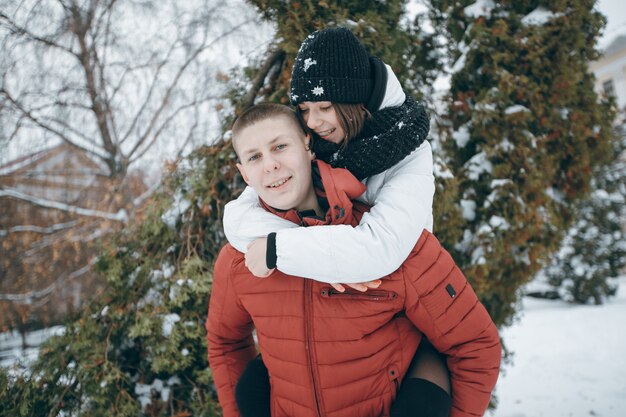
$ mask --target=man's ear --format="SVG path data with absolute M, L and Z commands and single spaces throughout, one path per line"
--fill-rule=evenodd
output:
M 243 165 L 239 163 L 236 164 L 236 165 L 246 184 L 250 185 L 248 177 L 246 174 L 245 169 Z
M 306 150 L 310 153 L 309 154 L 311 160 L 315 159 L 315 154 L 311 148 L 311 135 L 308 133 L 307 133 L 304 141 Z

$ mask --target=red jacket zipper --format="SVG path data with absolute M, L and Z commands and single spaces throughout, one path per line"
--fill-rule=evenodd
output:
M 394 299 L 398 296 L 395 292 L 380 290 L 373 290 L 369 289 L 365 292 L 351 292 L 353 291 L 340 292 L 331 287 L 324 287 L 321 291 L 321 296 L 325 298 L 346 298 L 358 300 L 380 301 Z
M 317 368 L 315 360 L 315 346 L 313 334 L 312 300 L 313 298 L 312 281 L 308 279 L 305 279 L 304 298 L 305 304 L 304 302 L 305 340 L 305 344 L 308 355 L 308 358 L 310 366 L 311 378 L 314 390 L 314 394 L 318 417 L 322 417 L 322 413 L 320 403 L 322 397 L 319 391 L 319 377 L 317 374 Z

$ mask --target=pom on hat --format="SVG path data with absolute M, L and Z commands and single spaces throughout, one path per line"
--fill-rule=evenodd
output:
M 305 101 L 329 101 L 337 103 L 367 103 L 371 95 L 373 83 L 370 65 L 370 57 L 364 47 L 352 32 L 344 28 L 328 28 L 310 34 L 303 42 L 295 59 L 291 77 L 291 85 L 290 98 L 293 106 Z

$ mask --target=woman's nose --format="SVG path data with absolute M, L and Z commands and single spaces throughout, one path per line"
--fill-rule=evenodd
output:
M 316 127 L 320 125 L 321 119 L 317 117 L 315 113 L 310 110 L 309 109 L 309 113 L 307 121 L 307 126 L 312 129 L 314 130 Z

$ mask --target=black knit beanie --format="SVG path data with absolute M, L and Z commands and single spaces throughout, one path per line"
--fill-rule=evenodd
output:
M 303 42 L 295 59 L 291 77 L 291 87 L 290 96 L 293 106 L 305 101 L 329 101 L 337 103 L 368 103 L 374 84 L 371 66 L 370 57 L 364 47 L 352 32 L 344 28 L 339 27 L 325 29 L 311 33 Z

